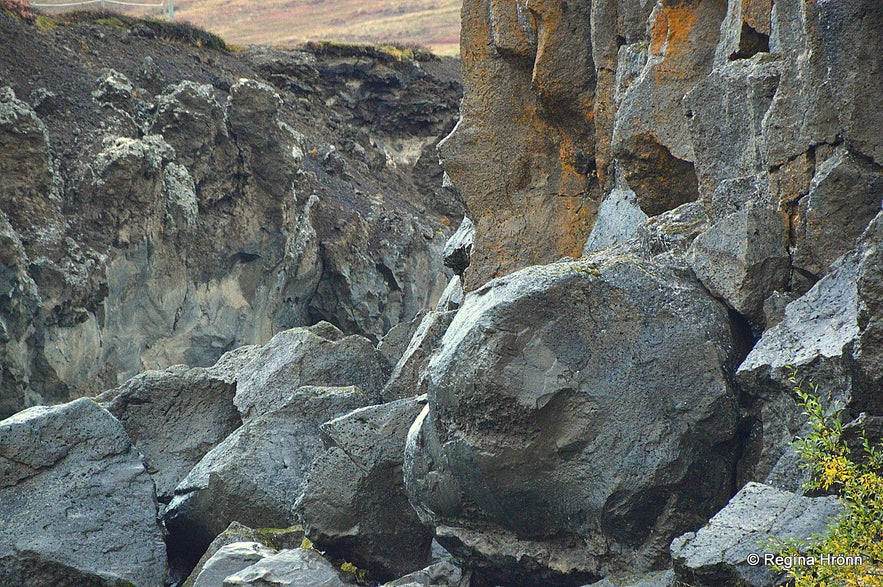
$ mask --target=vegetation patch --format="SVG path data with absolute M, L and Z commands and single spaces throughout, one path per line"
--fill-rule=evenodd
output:
M 166 41 L 179 43 L 194 47 L 229 52 L 230 49 L 224 40 L 219 36 L 199 28 L 187 22 L 165 20 L 157 18 L 138 19 L 108 10 L 78 10 L 65 13 L 57 17 L 58 24 L 92 23 L 103 26 L 107 26 L 118 29 L 124 29 L 139 25 L 145 26 L 153 32 L 156 37 Z M 2 2 L 14 0 L 0 0 Z
M 862 432 L 862 454 L 854 454 L 844 440 L 843 426 L 837 414 L 825 410 L 814 385 L 811 392 L 803 391 L 797 381 L 795 372 L 790 378 L 811 425 L 811 432 L 803 439 L 796 441 L 794 445 L 811 477 L 806 485 L 807 489 L 836 494 L 845 508 L 845 515 L 829 528 L 825 535 L 808 542 L 791 540 L 775 545 L 788 560 L 799 561 L 792 567 L 774 567 L 779 571 L 785 571 L 793 581 L 794 587 L 883 587 L 883 444 L 872 445 Z
M 440 58 L 419 45 L 403 44 L 394 44 L 377 46 L 341 43 L 332 41 L 320 41 L 318 42 L 309 42 L 305 45 L 310 51 L 318 55 L 338 57 L 353 57 L 366 56 L 382 60 L 407 61 L 405 60 L 424 61 L 438 60 Z
M 34 22 L 37 29 L 42 32 L 47 32 L 56 29 L 59 25 L 58 21 L 48 16 L 44 15 L 36 15 Z
M 117 17 L 113 16 L 115 17 L 103 18 L 95 20 L 95 23 L 103 26 L 107 26 L 118 29 L 122 29 L 127 28 L 126 23 L 125 23 Z

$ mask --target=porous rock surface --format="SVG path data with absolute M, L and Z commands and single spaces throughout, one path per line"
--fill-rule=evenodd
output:
M 412 504 L 425 522 L 436 527 L 436 540 L 457 556 L 464 557 L 484 579 L 514 585 L 567 584 L 620 569 L 649 569 L 664 560 L 669 540 L 721 506 L 728 500 L 736 454 L 737 401 L 726 370 L 737 349 L 725 309 L 695 282 L 658 263 L 612 249 L 586 258 L 530 268 L 494 281 L 468 295 L 425 371 L 430 404 L 411 429 L 406 449 L 405 481 Z
M 734 587 L 762 587 L 779 584 L 783 578 L 781 573 L 762 563 L 756 564 L 748 558 L 752 554 L 761 556 L 775 549 L 765 545 L 767 540 L 808 539 L 822 532 L 843 513 L 843 507 L 834 496 L 814 498 L 805 497 L 758 483 L 748 483 L 736 494 L 725 508 L 719 512 L 701 529 L 676 538 L 670 546 L 677 579 L 697 587 L 712 587 L 729 584 Z
M 410 426 L 426 403 L 425 395 L 359 409 L 325 423 L 320 428 L 326 450 L 317 457 L 296 507 L 308 537 L 337 556 L 368 570 L 377 578 L 393 578 L 419 569 L 428 564 L 432 534 L 430 529 L 423 526 L 408 502 L 402 476 L 405 440 Z
M 120 587 L 127 585 L 154 587 L 163 584 L 167 572 L 166 551 L 157 517 L 157 502 L 153 482 L 121 424 L 111 414 L 89 399 L 82 399 L 54 407 L 34 407 L 0 422 L 0 509 L 3 513 L 0 525 L 0 584 L 27 587 L 88 585 L 98 587 Z

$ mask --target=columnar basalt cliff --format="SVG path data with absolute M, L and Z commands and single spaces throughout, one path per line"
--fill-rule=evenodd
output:
M 880 7 L 875 3 L 697 0 L 554 2 L 466 1 L 463 8 L 464 99 L 460 124 L 440 148 L 444 168 L 468 204 L 476 226 L 476 253 L 466 281 L 469 289 L 524 266 L 577 255 L 596 218 L 598 205 L 614 188 L 630 190 L 643 211 L 651 216 L 700 199 L 716 222 L 751 201 L 780 215 L 793 259 L 772 276 L 770 291 L 787 287 L 793 278 L 804 291 L 862 230 L 875 211 L 873 176 L 880 162 L 881 115 L 872 98 L 880 91 L 879 58 Z M 845 170 L 856 190 L 856 211 L 840 212 L 836 222 L 849 232 L 838 246 L 820 223 L 826 212 L 822 184 L 834 182 Z M 747 300 L 746 312 L 759 318 L 758 300 Z M 814 187 L 819 197 L 806 197 Z

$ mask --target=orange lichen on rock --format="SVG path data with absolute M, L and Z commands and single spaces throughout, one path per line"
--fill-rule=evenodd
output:
M 771 32 L 771 24 L 772 0 L 743 0 L 742 5 L 742 20 L 746 23 L 753 29 L 759 33 L 770 36 Z

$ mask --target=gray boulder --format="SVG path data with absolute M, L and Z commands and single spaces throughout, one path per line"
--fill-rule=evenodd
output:
M 404 470 L 407 492 L 423 521 L 436 527 L 436 539 L 456 556 L 467 558 L 482 579 L 516 585 L 571 583 L 599 578 L 621 567 L 647 571 L 664 562 L 664 549 L 674 536 L 703 520 L 729 499 L 738 415 L 727 367 L 736 347 L 725 308 L 710 297 L 698 283 L 669 268 L 613 248 L 582 259 L 529 268 L 494 281 L 468 295 L 426 370 L 430 406 L 409 431 Z
M 787 228 L 780 214 L 766 208 L 748 206 L 720 220 L 693 241 L 688 259 L 691 267 L 702 282 L 712 294 L 722 299 L 731 307 L 745 316 L 761 331 L 763 322 L 763 303 L 775 290 L 783 290 L 788 282 L 790 271 L 790 258 L 787 246 Z
M 251 419 L 208 453 L 175 489 L 175 494 L 164 515 L 165 524 L 171 534 L 170 551 L 179 559 L 195 563 L 213 539 L 235 520 L 252 527 L 279 528 L 291 526 L 297 522 L 294 504 L 300 494 L 309 468 L 320 451 L 319 425 L 323 422 L 368 404 L 368 397 L 358 388 L 327 388 L 305 387 L 298 390 L 278 409 Z
M 337 329 L 321 323 L 314 327 L 289 329 L 276 335 L 252 357 L 251 361 L 241 369 L 234 403 L 246 422 L 282 406 L 295 391 L 303 386 L 359 386 L 369 397 L 378 397 L 388 375 L 388 363 L 369 340 L 357 335 L 341 338 Z
M 724 585 L 735 587 L 766 587 L 777 583 L 782 576 L 763 563 L 763 554 L 777 554 L 772 547 L 764 546 L 768 539 L 808 539 L 814 534 L 820 533 L 842 513 L 843 509 L 836 497 L 809 498 L 756 483 L 749 483 L 736 494 L 725 508 L 718 513 L 699 532 L 691 532 L 677 538 L 672 542 L 671 553 L 677 578 L 696 587 L 717 587 Z M 750 564 L 747 557 L 752 554 L 760 555 L 760 564 Z
M 284 529 L 253 529 L 234 521 L 228 526 L 226 530 L 215 538 L 211 543 L 184 583 L 182 587 L 194 587 L 205 566 L 221 548 L 236 543 L 256 543 L 269 549 L 274 553 L 280 550 L 300 547 L 303 542 L 304 534 L 302 526 L 297 525 Z M 224 575 L 215 585 L 221 585 Z M 249 563 L 236 570 L 241 570 Z
M 425 404 L 425 395 L 356 410 L 322 425 L 321 432 L 328 449 L 316 459 L 296 507 L 308 537 L 322 548 L 369 571 L 377 578 L 391 578 L 419 569 L 428 563 L 432 538 L 431 530 L 423 526 L 408 502 L 401 471 L 406 436 L 412 423 Z
M 90 399 L 84 398 L 64 405 L 31 408 L 0 422 L 0 509 L 3 521 L 0 525 L 0 584 L 27 587 L 121 586 L 156 587 L 163 584 L 167 571 L 165 546 L 157 517 L 157 503 L 153 483 L 144 466 L 138 450 L 133 446 L 121 424 L 109 413 Z
M 418 327 L 406 349 L 393 370 L 389 380 L 383 389 L 382 397 L 385 402 L 425 393 L 420 383 L 422 374 L 429 361 L 432 354 L 440 342 L 442 337 L 454 318 L 456 312 L 452 311 L 444 312 L 433 311 L 426 314 Z
M 180 365 L 161 371 L 148 371 L 133 378 L 120 387 L 102 394 L 96 399 L 121 422 L 132 440 L 145 456 L 145 465 L 153 478 L 159 499 L 166 502 L 171 499 L 175 488 L 205 454 L 240 426 L 242 422 L 233 402 L 237 384 L 216 375 L 211 369 L 191 368 Z
M 278 586 L 283 587 L 346 587 L 335 568 L 316 550 L 299 548 L 290 550 L 284 550 L 273 556 L 268 557 L 226 578 L 223 583 L 223 587 L 245 586 L 250 585 L 264 587 Z
M 236 542 L 221 547 L 205 564 L 192 584 L 193 587 L 219 587 L 227 577 L 236 573 L 270 556 L 276 555 L 275 551 L 257 542 Z

